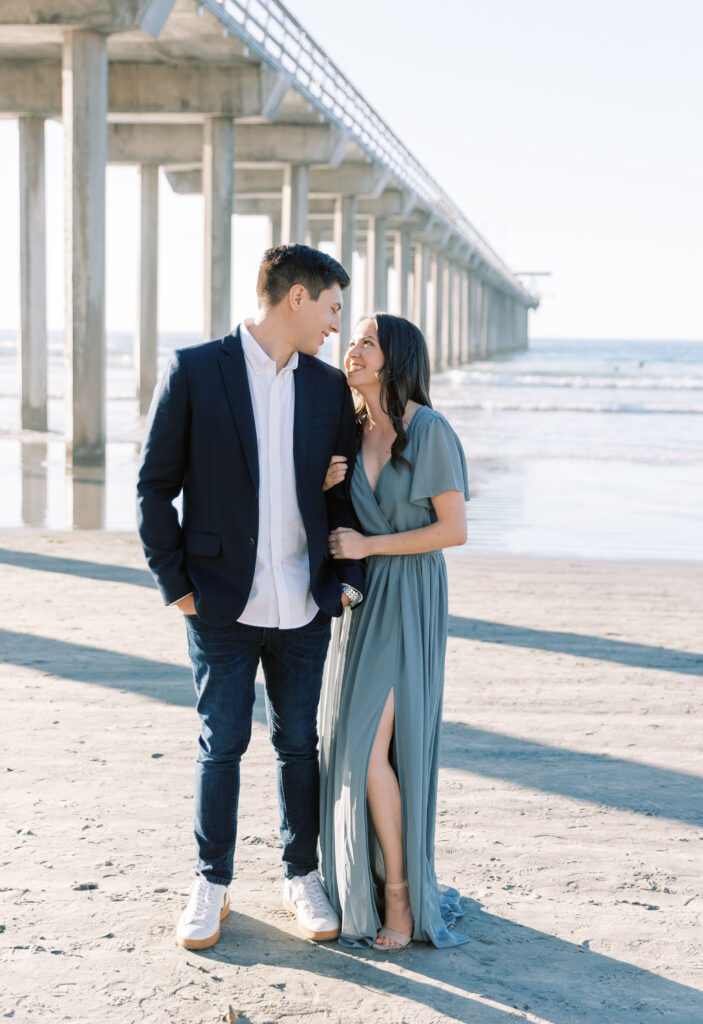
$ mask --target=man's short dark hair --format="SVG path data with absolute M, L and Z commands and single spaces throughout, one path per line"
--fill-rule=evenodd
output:
M 302 244 L 286 244 L 270 248 L 265 253 L 260 266 L 257 283 L 257 295 L 261 309 L 275 307 L 288 293 L 294 285 L 304 285 L 313 300 L 317 301 L 322 291 L 327 289 L 337 282 L 343 290 L 350 285 L 350 277 L 340 263 L 326 253 Z

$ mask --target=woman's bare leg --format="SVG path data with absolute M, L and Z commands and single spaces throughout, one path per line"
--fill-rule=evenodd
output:
M 400 791 L 397 777 L 389 759 L 390 746 L 394 729 L 394 690 L 391 689 L 381 719 L 370 757 L 367 786 L 367 802 L 374 828 L 380 844 L 384 862 L 386 881 L 392 883 L 402 882 L 405 878 L 402 838 L 402 815 Z M 399 890 L 386 890 L 386 912 L 384 926 L 411 935 L 412 921 L 407 887 Z M 384 945 L 398 945 L 385 937 L 377 941 Z

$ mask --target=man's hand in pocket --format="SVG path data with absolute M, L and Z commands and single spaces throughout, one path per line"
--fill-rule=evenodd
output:
M 176 604 L 183 614 L 188 615 L 195 615 L 196 613 L 193 595 L 190 594 L 176 602 Z

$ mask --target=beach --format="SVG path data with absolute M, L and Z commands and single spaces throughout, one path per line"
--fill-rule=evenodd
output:
M 304 941 L 281 903 L 280 855 L 272 753 L 259 689 L 251 745 L 244 759 L 232 909 L 216 947 L 199 955 L 176 947 L 173 931 L 189 885 L 192 861 L 192 780 L 197 730 L 183 624 L 177 611 L 162 606 L 133 533 L 14 529 L 0 533 L 4 808 L 0 1014 L 15 1021 L 138 1022 L 293 1021 L 396 1024 L 547 1022 L 551 1024 L 695 1024 L 703 1018 L 700 948 L 703 793 L 699 706 L 703 658 L 699 622 L 703 583 L 698 566 L 658 559 L 633 561 L 449 552 L 450 624 L 436 839 L 437 879 L 461 890 L 468 944 L 443 952 L 418 943 L 391 956 Z

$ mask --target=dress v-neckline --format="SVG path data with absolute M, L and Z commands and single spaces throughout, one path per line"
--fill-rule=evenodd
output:
M 375 487 L 372 487 L 366 470 L 363 454 L 364 445 L 363 439 L 359 453 L 362 470 L 367 484 L 374 498 L 378 501 L 377 494 L 379 484 L 384 471 L 391 462 L 391 456 L 386 460 L 382 466 L 377 477 Z M 420 405 L 413 415 L 406 430 L 406 438 L 409 438 L 410 431 L 415 421 L 421 410 L 428 407 Z

